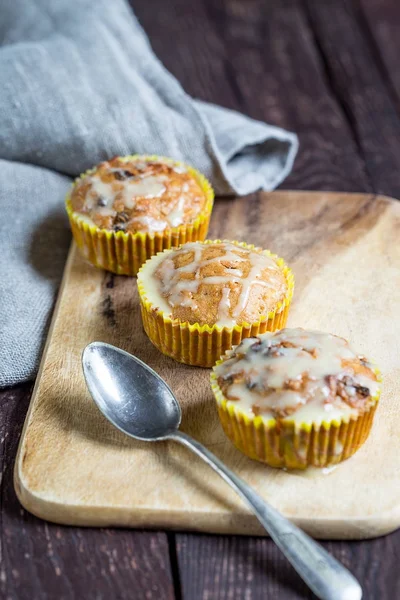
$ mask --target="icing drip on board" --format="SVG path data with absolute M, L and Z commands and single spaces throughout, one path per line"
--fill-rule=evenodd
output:
M 344 339 L 330 334 L 300 329 L 285 329 L 274 334 L 266 333 L 254 338 L 248 338 L 228 354 L 230 356 L 214 369 L 221 384 L 228 383 L 223 393 L 240 411 L 252 416 L 260 413 L 265 420 L 278 417 L 300 423 L 317 423 L 358 416 L 358 409 L 351 405 L 353 398 L 358 395 L 365 399 L 364 406 L 378 393 L 379 383 L 376 379 L 372 365 L 359 357 Z M 333 392 L 330 378 L 335 378 L 341 387 L 339 392 Z M 353 369 L 352 364 L 356 366 L 361 373 Z
M 219 303 L 216 325 L 230 327 L 237 323 L 237 319 L 246 308 L 252 287 L 256 285 L 273 290 L 282 285 L 281 272 L 274 259 L 267 255 L 260 253 L 226 242 L 215 244 L 205 245 L 198 242 L 184 244 L 179 250 L 174 250 L 174 256 L 192 253 L 192 260 L 182 266 L 175 268 L 174 262 L 171 257 L 165 257 L 161 265 L 155 263 L 154 273 L 159 279 L 159 285 L 160 291 L 158 295 L 163 297 L 163 304 L 167 303 L 170 307 L 167 314 L 171 315 L 171 308 L 180 306 L 194 308 L 196 303 L 192 296 L 198 292 L 200 285 L 214 285 L 222 287 L 222 294 Z M 223 249 L 223 255 L 204 259 L 202 257 L 205 250 L 214 246 Z M 202 275 L 202 271 L 206 266 L 224 267 L 225 273 L 220 275 Z M 231 284 L 240 284 L 240 292 L 235 306 L 231 307 Z M 151 300 L 156 306 L 160 306 L 160 300 L 154 296 Z M 244 276 L 244 268 L 250 264 L 247 276 Z M 264 275 L 268 270 L 268 277 Z

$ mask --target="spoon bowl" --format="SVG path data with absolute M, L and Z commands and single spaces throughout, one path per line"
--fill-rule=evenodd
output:
M 137 358 L 118 348 L 102 342 L 94 342 L 86 347 L 82 356 L 82 366 L 87 385 L 96 404 L 105 417 L 120 430 L 132 437 L 144 441 L 159 441 L 165 439 L 174 431 L 178 429 L 181 421 L 181 409 L 173 393 L 161 377 L 152 369 Z

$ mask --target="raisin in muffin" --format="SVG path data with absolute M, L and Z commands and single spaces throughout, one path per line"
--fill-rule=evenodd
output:
M 165 251 L 151 258 L 141 269 L 138 276 L 138 284 L 145 330 L 152 342 L 165 354 L 188 364 L 211 367 L 224 352 L 245 337 L 283 326 L 286 321 L 293 290 L 293 275 L 283 261 L 269 252 L 241 243 L 216 240 L 183 244 L 179 249 Z
M 364 357 L 356 353 L 343 338 L 330 334 L 299 329 L 284 329 L 273 334 L 269 333 L 247 339 L 223 357 L 215 367 L 211 378 L 220 417 L 225 432 L 240 450 L 249 456 L 265 462 L 273 466 L 304 468 L 310 465 L 325 467 L 341 461 L 352 455 L 365 441 L 369 433 L 380 393 L 380 376 L 376 368 Z
M 152 254 L 188 240 L 205 239 L 213 202 L 213 191 L 206 179 L 194 169 L 170 159 L 151 157 L 117 157 L 99 164 L 76 180 L 67 198 L 67 209 L 75 239 L 83 254 L 95 265 L 117 273 L 135 275 L 141 264 Z

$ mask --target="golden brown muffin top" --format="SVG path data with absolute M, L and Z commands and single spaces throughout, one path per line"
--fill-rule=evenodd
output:
M 152 258 L 150 264 L 139 276 L 148 292 L 148 300 L 156 307 L 164 311 L 171 317 L 183 322 L 225 326 L 229 327 L 246 322 L 253 323 L 277 308 L 278 303 L 284 299 L 288 289 L 286 278 L 281 268 L 273 257 L 256 250 L 252 250 L 227 242 L 216 242 L 208 243 L 195 242 L 185 244 L 178 249 L 167 251 Z M 150 268 L 154 269 L 149 273 Z
M 240 410 L 251 416 L 280 419 L 290 418 L 298 422 L 319 423 L 361 414 L 370 406 L 379 388 L 377 377 L 373 365 L 362 356 L 355 353 L 345 339 L 331 334 L 297 328 L 293 329 L 287 328 L 272 334 L 268 333 L 243 340 L 241 344 L 227 354 L 222 363 L 214 367 L 218 383 L 225 397 Z
M 77 180 L 71 194 L 71 204 L 74 211 L 81 214 L 87 222 L 103 229 L 114 231 L 137 232 L 156 232 L 194 221 L 206 205 L 206 196 L 197 180 L 185 167 L 166 160 L 149 160 L 144 158 L 128 159 L 121 157 L 116 157 L 111 160 L 100 163 L 92 172 Z

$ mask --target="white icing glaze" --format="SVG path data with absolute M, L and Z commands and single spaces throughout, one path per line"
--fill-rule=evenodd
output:
M 182 246 L 175 254 L 182 254 L 193 253 L 193 258 L 191 262 L 181 267 L 175 269 L 173 261 L 168 257 L 158 272 L 159 280 L 159 290 L 153 286 L 150 301 L 157 306 L 168 303 L 169 309 L 167 314 L 171 315 L 171 308 L 178 306 L 195 306 L 191 296 L 198 291 L 200 284 L 222 285 L 222 296 L 219 304 L 217 325 L 231 327 L 237 322 L 237 318 L 246 307 L 252 286 L 256 284 L 265 287 L 272 287 L 275 279 L 273 272 L 279 272 L 279 268 L 272 258 L 264 254 L 247 251 L 241 247 L 227 242 L 223 242 L 224 255 L 208 259 L 202 259 L 202 254 L 206 246 L 198 242 L 192 242 Z M 217 263 L 225 267 L 225 275 L 208 276 L 201 278 L 201 271 L 205 266 Z M 240 283 L 242 287 L 237 303 L 232 311 L 231 307 L 229 282 Z M 244 278 L 240 263 L 250 261 L 251 267 L 248 275 Z M 271 271 L 270 281 L 266 282 L 261 278 L 262 274 L 267 268 Z M 182 274 L 189 273 L 194 274 L 194 279 L 182 279 Z M 159 266 L 160 262 L 154 262 L 154 269 L 150 275 L 154 275 Z M 231 268 L 223 263 L 232 263 L 236 266 Z M 247 253 L 244 257 L 237 254 L 244 251 Z
M 139 217 L 134 217 L 130 222 L 139 229 L 146 227 L 151 231 L 163 231 L 167 227 L 167 223 L 164 221 L 153 218 L 154 217 L 144 215 Z
M 166 300 L 159 292 L 159 283 L 157 279 L 152 276 L 155 270 L 162 264 L 162 269 L 168 269 L 168 263 L 171 262 L 173 267 L 173 262 L 166 259 L 173 250 L 171 248 L 170 250 L 166 250 L 154 256 L 146 262 L 139 272 L 137 278 L 139 283 L 143 283 L 145 284 L 147 300 L 152 304 L 153 308 L 163 311 L 168 316 L 171 312 L 171 308 Z
M 232 323 L 232 319 L 230 316 L 230 295 L 231 289 L 228 287 L 222 289 L 222 296 L 219 304 L 218 311 L 218 324 L 222 327 L 230 327 Z
M 115 199 L 115 192 L 111 184 L 103 182 L 98 176 L 94 175 L 87 178 L 87 180 L 91 187 L 91 194 L 86 197 L 85 202 L 85 207 L 89 209 L 93 208 L 96 204 L 99 197 L 100 197 L 105 201 L 108 208 L 111 208 Z
M 184 212 L 185 202 L 185 196 L 181 195 L 178 200 L 177 204 L 173 210 L 167 215 L 168 222 L 172 227 L 176 227 L 183 223 Z
M 335 444 L 334 453 L 336 456 L 341 455 L 344 449 L 344 447 L 342 443 L 338 440 L 337 440 Z
M 237 318 L 246 307 L 252 285 L 256 283 L 264 287 L 271 288 L 273 287 L 273 278 L 268 282 L 261 280 L 262 272 L 265 268 L 265 258 L 262 254 L 252 253 L 251 258 L 251 268 L 249 273 L 245 279 L 239 279 L 242 284 L 242 289 L 235 307 L 232 313 L 233 317 Z M 279 270 L 275 262 L 272 261 L 274 270 Z
M 322 474 L 324 475 L 328 475 L 334 471 L 337 467 L 339 465 L 333 465 L 329 467 L 326 467 L 322 468 Z
M 250 416 L 255 414 L 253 407 L 260 409 L 262 417 L 267 420 L 273 418 L 278 414 L 287 414 L 286 420 L 292 420 L 296 423 L 314 423 L 319 425 L 324 421 L 343 420 L 358 415 L 358 411 L 347 403 L 341 396 L 331 397 L 332 393 L 327 378 L 333 376 L 339 379 L 347 375 L 349 379 L 344 389 L 351 390 L 349 396 L 355 396 L 357 392 L 355 386 L 367 387 L 370 396 L 375 396 L 379 389 L 379 383 L 365 374 L 354 374 L 352 370 L 342 366 L 342 360 L 355 360 L 358 356 L 343 338 L 324 333 L 299 329 L 285 329 L 273 334 L 269 333 L 245 340 L 230 353 L 229 358 L 214 368 L 217 376 L 225 378 L 239 374 L 243 374 L 240 382 L 229 384 L 227 395 L 238 400 L 229 400 L 236 408 Z M 298 382 L 298 390 L 285 388 L 288 381 Z M 305 386 L 302 386 L 302 375 L 308 376 Z M 290 347 L 283 347 L 286 342 Z
M 129 179 L 125 182 L 122 182 L 125 184 L 122 191 L 123 199 L 125 206 L 130 209 L 134 208 L 137 197 L 152 198 L 160 197 L 166 190 L 166 188 L 163 182 L 162 176 L 156 176 L 150 175 L 145 177 L 136 179 L 137 178 Z
M 152 198 L 156 198 L 161 196 L 166 190 L 164 183 L 166 177 L 162 175 L 154 176 L 153 175 L 134 177 L 118 182 L 120 185 L 114 186 L 110 183 L 103 182 L 98 175 L 94 174 L 86 178 L 91 187 L 85 199 L 85 208 L 90 210 L 96 207 L 97 212 L 101 214 L 99 208 L 112 208 L 117 196 L 122 199 L 127 209 L 134 209 L 137 197 Z M 97 203 L 99 196 L 106 205 L 97 208 Z M 114 169 L 115 172 L 121 169 Z
M 157 163 L 160 164 L 165 164 L 171 167 L 176 173 L 180 174 L 188 172 L 188 171 L 187 167 L 183 164 L 177 164 L 175 160 L 167 157 L 157 157 L 156 159 L 150 160 L 149 159 L 148 164 L 153 164 Z
M 141 170 L 145 170 L 147 167 L 149 163 L 149 162 L 139 160 L 135 160 L 134 163 L 136 169 Z M 126 163 L 132 162 L 132 157 L 131 159 L 128 155 L 127 157 L 120 157 L 120 160 L 123 162 L 128 162 Z M 114 170 L 119 170 L 118 168 Z
M 94 223 L 92 219 L 88 216 L 84 214 L 79 214 L 79 218 L 82 222 L 86 223 L 91 226 L 94 226 Z
M 173 169 L 176 173 L 180 174 L 187 173 L 187 168 L 185 166 L 181 165 L 173 165 Z
M 117 213 L 118 212 L 107 206 L 101 206 L 97 208 L 96 212 L 100 215 L 105 217 L 110 216 L 115 216 Z
M 150 172 L 145 172 L 146 167 L 152 164 L 152 161 L 139 161 L 134 161 L 134 165 L 140 172 L 130 177 L 116 179 L 108 183 L 104 182 L 96 172 L 85 177 L 84 181 L 90 185 L 84 201 L 84 210 L 93 211 L 102 216 L 115 216 L 114 204 L 116 200 L 122 201 L 126 209 L 135 210 L 138 198 L 156 199 L 161 197 L 166 191 L 166 183 L 169 177 L 162 173 L 154 175 Z M 186 196 L 184 194 L 190 190 L 189 183 L 184 180 L 183 184 L 175 184 L 171 183 L 170 188 L 171 193 L 181 193 L 170 213 L 158 219 L 152 216 L 132 216 L 131 220 L 125 222 L 125 228 L 131 223 L 138 229 L 145 227 L 150 231 L 162 231 L 168 227 L 177 227 L 184 222 Z M 172 160 L 162 159 L 158 162 L 168 164 L 177 174 L 188 173 L 187 167 L 174 164 Z M 123 167 L 109 168 L 110 173 L 115 173 L 123 171 Z M 121 162 L 130 162 L 129 157 Z
M 310 479 L 314 479 L 320 477 L 325 477 L 329 475 L 335 471 L 341 464 L 335 464 L 328 467 L 322 467 L 307 466 L 307 469 L 303 469 L 299 470 L 300 469 L 289 470 L 285 468 L 283 470 L 287 471 L 292 476 Z

